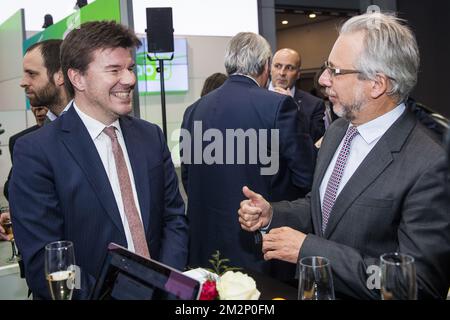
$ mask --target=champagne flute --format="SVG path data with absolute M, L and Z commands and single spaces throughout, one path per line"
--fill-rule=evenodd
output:
M 335 298 L 333 282 L 330 263 L 327 258 L 318 256 L 308 256 L 310 257 L 305 257 L 300 260 L 298 299 L 301 300 L 334 300 Z
M 396 252 L 391 253 L 386 253 L 380 256 L 381 264 L 381 296 L 382 300 L 417 300 L 416 273 L 414 259 L 412 256 Z
M 73 243 L 69 241 L 58 241 L 47 244 L 45 247 L 45 272 L 49 287 L 50 292 L 53 300 L 71 300 L 73 291 L 75 284 L 75 260 Z

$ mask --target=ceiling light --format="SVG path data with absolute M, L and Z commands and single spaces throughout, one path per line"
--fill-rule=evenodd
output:
M 311 13 L 307 16 L 312 19 L 316 18 L 316 14 L 315 13 Z
M 281 22 L 283 25 L 287 25 L 288 24 L 288 20 L 284 20 Z

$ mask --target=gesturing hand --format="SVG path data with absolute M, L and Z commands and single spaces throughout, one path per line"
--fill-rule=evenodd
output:
M 242 191 L 249 200 L 243 200 L 240 205 L 240 209 L 238 210 L 239 218 L 239 222 L 244 230 L 252 232 L 257 230 L 268 225 L 271 219 L 272 215 L 272 209 L 270 205 L 261 195 L 256 193 L 251 190 L 246 186 L 244 186 Z

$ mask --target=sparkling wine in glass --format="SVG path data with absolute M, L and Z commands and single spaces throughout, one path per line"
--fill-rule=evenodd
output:
M 305 257 L 300 260 L 299 273 L 299 277 L 298 300 L 334 300 L 335 298 L 333 282 L 331 268 L 329 260 L 327 258 L 318 256 L 308 256 L 310 257 Z
M 70 300 L 72 297 L 73 290 L 75 286 L 75 261 L 73 243 L 69 241 L 59 241 L 50 243 L 45 246 L 45 272 L 51 296 L 53 300 Z

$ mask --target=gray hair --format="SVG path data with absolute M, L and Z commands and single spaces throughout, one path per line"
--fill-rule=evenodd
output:
M 346 21 L 340 30 L 339 34 L 351 33 L 361 31 L 365 32 L 364 44 L 364 48 L 360 58 L 355 63 L 355 67 L 362 72 L 362 77 L 366 79 L 375 79 L 377 73 L 381 73 L 387 76 L 391 83 L 391 88 L 387 94 L 397 97 L 401 101 L 405 100 L 417 82 L 417 76 L 420 60 L 418 46 L 414 35 L 408 26 L 404 25 L 405 21 L 396 17 L 392 14 L 378 13 L 368 13 L 362 15 L 356 16 Z
M 270 46 L 266 39 L 257 34 L 249 32 L 241 32 L 234 36 L 230 41 L 226 49 L 225 56 L 225 67 L 228 75 L 239 73 L 247 75 L 258 76 L 263 73 L 265 64 L 270 62 L 272 55 Z

